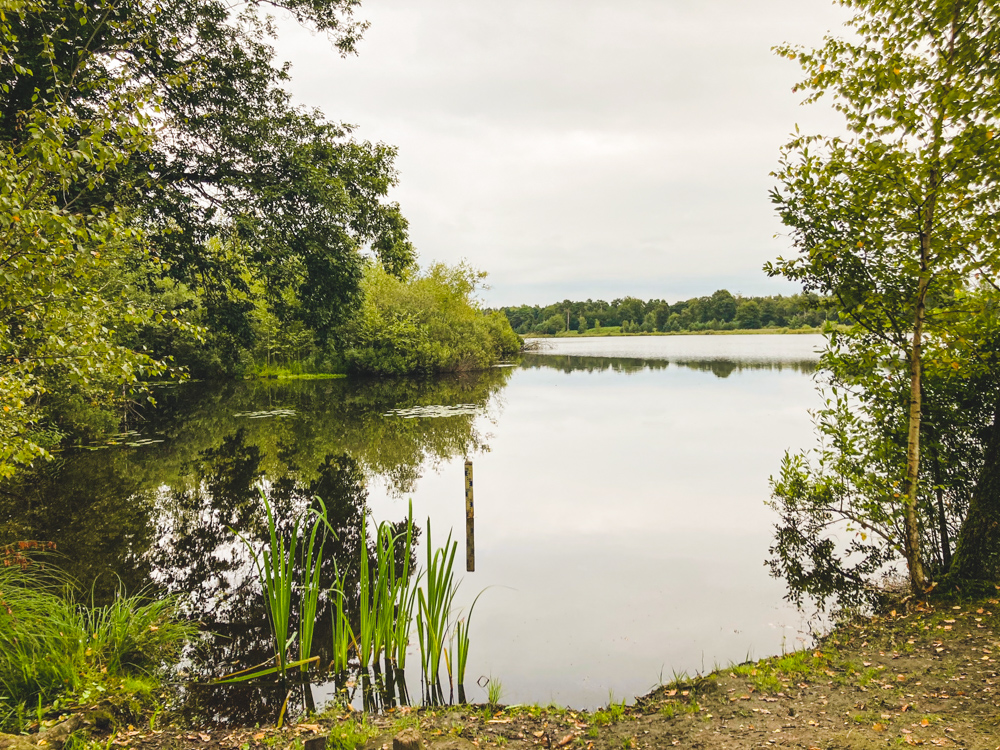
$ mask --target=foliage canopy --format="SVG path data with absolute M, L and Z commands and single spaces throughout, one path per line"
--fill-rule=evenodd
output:
M 850 0 L 843 4 L 856 9 L 848 39 L 830 38 L 816 51 L 781 46 L 776 53 L 798 61 L 807 75 L 798 87 L 809 92 L 807 103 L 829 94 L 846 125 L 844 136 L 796 136 L 783 150 L 772 197 L 799 253 L 766 266 L 768 271 L 800 282 L 808 290 L 833 296 L 858 324 L 855 331 L 836 333 L 825 365 L 836 394 L 817 420 L 827 441 L 816 475 L 798 458 L 787 458 L 774 493 L 785 514 L 772 563 L 794 583 L 829 574 L 853 579 L 857 587 L 889 559 L 904 556 L 914 592 L 928 584 L 928 538 L 937 527 L 942 570 L 951 553 L 947 526 L 962 521 L 963 506 L 927 503 L 943 485 L 940 456 L 947 441 L 969 447 L 969 469 L 983 456 L 982 419 L 994 397 L 995 297 L 990 290 L 1000 266 L 1000 229 L 995 220 L 1000 204 L 1000 54 L 1000 27 L 996 3 L 961 0 Z M 851 569 L 822 534 L 836 520 L 848 522 L 859 536 L 847 545 L 865 561 Z M 880 552 L 867 542 L 870 534 L 886 543 Z M 962 408 L 979 419 L 961 420 Z

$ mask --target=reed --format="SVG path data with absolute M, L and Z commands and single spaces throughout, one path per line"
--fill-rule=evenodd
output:
M 317 548 L 317 536 L 320 530 L 321 522 L 318 518 L 311 530 L 308 547 L 303 550 L 302 566 L 304 577 L 304 584 L 300 599 L 299 616 L 299 657 L 301 671 L 306 673 L 312 648 L 312 644 L 320 591 L 320 576 L 324 541 L 321 537 Z M 322 517 L 324 520 L 326 515 L 324 505 Z
M 411 505 L 405 529 L 401 534 L 394 533 L 391 524 L 384 522 L 377 527 L 375 534 L 375 564 L 372 570 L 366 543 L 362 545 L 359 562 L 360 612 L 357 651 L 360 667 L 367 668 L 370 662 L 375 667 L 382 656 L 399 667 L 405 667 L 406 649 L 412 624 L 416 587 L 411 581 L 410 562 L 413 540 Z M 402 568 L 396 569 L 396 547 L 401 538 L 404 542 Z M 367 539 L 368 528 L 367 517 L 362 523 L 362 539 Z
M 353 644 L 356 648 L 356 638 L 345 610 L 345 583 L 344 578 L 338 570 L 335 574 L 335 587 L 329 592 L 333 602 L 332 625 L 332 664 L 334 672 L 341 673 L 347 671 L 350 649 Z
M 367 546 L 368 523 L 367 514 L 362 517 L 359 569 L 359 584 L 360 588 L 359 609 L 359 629 L 357 646 L 356 650 L 361 670 L 366 670 L 371 660 L 375 647 L 377 616 L 376 610 L 377 600 L 372 589 L 369 558 Z
M 278 670 L 283 673 L 287 667 L 287 652 L 291 642 L 290 631 L 295 560 L 299 524 L 297 520 L 287 545 L 284 536 L 278 534 L 273 512 L 265 493 L 261 489 L 260 496 L 266 511 L 269 536 L 268 546 L 259 554 L 251 542 L 238 532 L 234 532 L 247 548 L 251 554 L 265 598 L 272 633 Z
M 458 542 L 453 542 L 451 531 L 442 549 L 434 549 L 430 519 L 428 517 L 426 540 L 426 568 L 424 572 L 424 586 L 418 589 L 417 597 L 419 606 L 416 618 L 424 678 L 428 683 L 438 684 L 442 656 L 445 650 L 445 640 L 448 633 L 453 600 L 457 589 L 454 579 L 454 560 Z
M 298 633 L 299 657 L 292 665 L 288 661 L 288 651 L 296 637 L 291 629 L 299 532 L 304 528 L 302 516 L 296 519 L 287 541 L 278 531 L 273 511 L 265 493 L 261 489 L 260 496 L 265 508 L 268 528 L 268 543 L 260 553 L 245 536 L 233 531 L 251 553 L 265 599 L 274 643 L 276 668 L 247 675 L 245 679 L 278 671 L 283 674 L 287 669 L 299 666 L 304 672 L 314 660 L 310 658 L 319 596 L 323 540 L 317 541 L 322 525 L 331 528 L 326 518 L 326 509 L 321 501 L 322 513 L 313 510 L 309 512 L 315 519 L 310 530 L 308 545 L 303 547 L 301 563 L 304 573 L 304 581 L 299 599 L 299 628 Z
M 455 634 L 457 658 L 457 681 L 459 685 L 464 685 L 470 640 L 469 635 L 469 629 L 474 608 L 479 598 L 485 591 L 481 591 L 474 599 L 468 613 L 464 619 L 460 618 L 455 622 Z
M 409 507 L 405 531 L 403 562 L 403 569 L 400 576 L 394 583 L 394 596 L 396 613 L 393 638 L 395 647 L 394 654 L 396 666 L 401 669 L 405 669 L 406 657 L 406 650 L 409 643 L 415 603 L 421 574 L 417 573 L 411 582 L 410 562 L 412 553 L 413 539 L 413 516 L 411 499 Z

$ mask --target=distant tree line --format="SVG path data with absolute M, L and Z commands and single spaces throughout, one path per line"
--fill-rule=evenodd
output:
M 839 321 L 839 310 L 831 299 L 810 293 L 787 296 L 743 297 L 722 289 L 709 296 L 697 297 L 671 304 L 661 299 L 642 300 L 632 297 L 616 299 L 609 303 L 603 300 L 565 301 L 543 307 L 527 305 L 499 308 L 507 317 L 513 329 L 520 334 L 554 334 L 568 330 L 581 331 L 618 326 L 622 332 L 665 332 L 783 328 L 820 327 L 827 321 Z

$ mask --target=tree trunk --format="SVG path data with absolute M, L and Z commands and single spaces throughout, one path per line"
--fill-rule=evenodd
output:
M 998 402 L 992 426 L 987 439 L 982 470 L 973 493 L 968 512 L 959 532 L 955 553 L 952 563 L 951 576 L 957 580 L 973 580 L 991 582 L 1000 581 L 1000 402 Z
M 918 595 L 925 586 L 925 576 L 921 557 L 920 532 L 917 514 L 917 499 L 920 459 L 920 436 L 922 393 L 921 385 L 922 365 L 922 337 L 925 312 L 925 302 L 928 280 L 925 272 L 919 282 L 910 360 L 910 373 L 911 387 L 909 407 L 906 475 L 904 489 L 905 493 L 904 504 L 904 551 L 908 566 L 911 591 Z M 922 260 L 925 255 L 925 242 L 921 242 Z

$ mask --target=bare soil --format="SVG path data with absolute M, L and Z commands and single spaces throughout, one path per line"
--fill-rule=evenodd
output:
M 919 603 L 884 616 L 838 627 L 814 649 L 761 660 L 657 688 L 630 706 L 614 705 L 592 712 L 535 706 L 396 709 L 377 717 L 364 717 L 347 709 L 327 713 L 293 727 L 203 731 L 174 727 L 153 731 L 129 727 L 99 738 L 107 748 L 150 748 L 154 750 L 304 747 L 310 750 L 324 746 L 341 750 L 392 748 L 392 739 L 404 729 L 416 728 L 429 748 L 468 746 L 525 750 L 571 748 L 590 750 L 645 748 L 800 748 L 830 750 L 917 746 L 1000 750 L 1000 669 L 1000 600 L 991 598 L 970 602 Z

